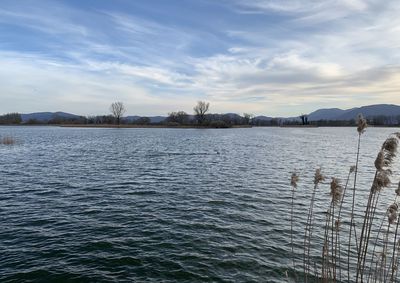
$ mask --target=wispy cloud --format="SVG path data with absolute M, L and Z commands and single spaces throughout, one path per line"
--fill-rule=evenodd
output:
M 312 15 L 316 19 L 322 19 L 322 16 L 330 16 L 324 20 L 330 20 L 340 18 L 354 12 L 363 11 L 369 7 L 367 1 L 359 0 L 341 0 L 337 1 L 323 0 L 319 1 L 307 0 L 290 0 L 286 1 L 272 0 L 256 0 L 252 1 L 238 0 L 233 1 L 238 8 L 238 10 L 247 13 L 252 11 L 256 13 L 278 13 L 285 14 L 302 18 L 312 18 Z
M 32 30 L 34 30 L 53 35 L 59 34 L 64 35 L 70 34 L 71 35 L 85 36 L 89 33 L 86 27 L 72 22 L 70 18 L 65 17 L 65 11 L 60 10 L 56 11 L 43 10 L 35 8 L 35 6 L 32 6 L 28 9 L 20 10 L 22 9 L 9 10 L 0 8 L 0 23 L 7 24 L 13 23 L 11 24 Z

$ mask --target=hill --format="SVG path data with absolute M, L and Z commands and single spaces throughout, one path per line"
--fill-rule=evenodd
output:
M 322 109 L 317 110 L 309 114 L 309 121 L 328 120 L 350 120 L 356 118 L 358 114 L 362 114 L 365 117 L 370 118 L 380 116 L 400 116 L 400 106 L 395 105 L 391 104 L 378 104 L 376 105 L 371 105 L 367 106 L 359 107 L 343 110 L 338 108 Z
M 360 112 L 365 118 L 387 117 L 394 121 L 400 121 L 400 106 L 391 104 L 377 104 L 347 109 L 332 108 L 324 109 L 319 109 L 308 114 L 308 121 L 349 121 L 356 118 Z M 40 112 L 25 114 L 21 114 L 21 118 L 23 123 L 33 120 L 42 123 L 46 123 L 57 118 L 66 119 L 75 119 L 77 120 L 82 119 L 82 116 L 58 111 L 60 112 Z M 286 123 L 295 123 L 300 121 L 299 117 L 275 117 L 261 116 L 253 117 L 254 125 L 274 125 L 278 121 Z M 211 119 L 218 120 L 229 120 L 239 122 L 244 118 L 235 113 L 227 113 L 225 114 L 208 114 Z M 165 116 L 148 116 L 150 123 L 162 123 L 167 117 Z M 142 116 L 127 116 L 122 118 L 129 123 L 144 117 Z M 194 115 L 189 115 L 190 120 L 194 118 Z M 392 122 L 384 122 L 386 123 L 392 124 Z
M 61 118 L 70 119 L 78 118 L 81 117 L 77 115 L 64 112 L 35 112 L 37 113 L 21 114 L 21 116 L 22 122 L 26 122 L 30 120 L 35 120 L 41 122 L 47 122 L 52 119 L 59 117 Z

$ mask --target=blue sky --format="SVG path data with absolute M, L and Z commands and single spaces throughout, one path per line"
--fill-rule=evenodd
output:
M 170 111 L 183 110 L 190 113 L 197 100 L 209 100 L 211 112 L 243 112 L 276 116 L 287 116 L 310 112 L 316 109 L 334 107 L 347 108 L 378 103 L 400 103 L 400 1 L 338 0 L 334 1 L 296 0 L 147 0 L 132 1 L 128 0 L 89 0 L 49 1 L 1 0 L 0 8 L 0 113 L 10 112 L 65 111 L 83 115 L 106 114 L 112 101 L 123 101 L 130 115 L 165 115 Z

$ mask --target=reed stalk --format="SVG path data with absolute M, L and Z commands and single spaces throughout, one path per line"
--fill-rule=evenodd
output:
M 395 216 L 397 217 L 396 220 L 397 220 L 394 237 L 392 252 L 392 257 L 391 262 L 389 268 L 391 271 L 391 273 L 390 282 L 394 282 L 394 271 L 397 270 L 398 266 L 397 267 L 397 262 L 396 251 L 398 246 L 397 235 L 400 221 L 398 215 Z M 400 194 L 400 183 L 399 181 L 398 187 L 395 191 L 396 195 L 396 201 L 395 201 L 397 204 L 397 199 Z
M 299 180 L 299 176 L 295 173 L 292 173 L 291 180 L 292 193 L 291 196 L 291 206 L 290 225 L 290 230 L 291 246 L 292 260 L 293 270 L 295 270 L 294 251 L 293 232 L 293 228 L 294 208 L 294 201 L 295 191 L 297 188 L 297 184 Z
M 358 140 L 357 147 L 356 162 L 355 166 L 354 179 L 353 188 L 352 201 L 352 205 L 350 217 L 350 225 L 348 243 L 348 256 L 347 260 L 348 270 L 347 268 L 348 274 L 348 280 L 350 283 L 350 261 L 351 245 L 352 235 L 354 220 L 355 197 L 356 189 L 357 179 L 359 164 L 360 151 L 361 141 L 361 136 L 365 131 L 367 125 L 366 121 L 361 114 L 358 116 L 357 123 Z
M 305 282 L 308 282 L 308 275 L 310 271 L 310 252 L 311 240 L 313 228 L 313 222 L 314 218 L 313 211 L 315 199 L 315 194 L 319 183 L 323 181 L 326 178 L 321 174 L 321 170 L 320 168 L 316 170 L 314 177 L 314 185 L 311 198 L 305 230 L 304 242 L 303 246 L 304 250 L 303 260 L 303 266 L 305 277 Z
M 346 194 L 351 174 L 355 171 L 355 166 L 351 166 L 347 177 L 345 187 L 344 185 L 343 195 L 340 202 L 337 220 L 336 219 L 335 226 L 336 231 L 335 250 L 335 257 L 336 259 L 338 254 L 339 264 L 339 281 L 342 281 L 341 264 L 341 253 L 340 236 L 341 216 L 343 204 Z
M 332 216 L 332 209 L 333 203 L 331 202 L 329 208 L 326 213 L 325 227 L 324 232 L 324 242 L 322 250 L 322 262 L 321 269 L 322 267 L 321 273 L 322 279 L 324 283 L 328 279 L 329 267 L 329 227 Z
M 383 225 L 386 219 L 387 213 L 389 213 L 389 207 L 386 211 L 386 213 L 382 219 L 377 232 L 373 246 L 373 250 L 372 250 L 368 273 L 367 282 L 369 282 L 372 272 L 372 267 L 374 262 L 374 258 L 376 250 L 376 248 L 378 245 L 378 240 L 382 230 Z M 393 201 L 393 203 L 397 203 L 397 199 L 398 197 L 397 195 Z
M 395 133 L 385 140 L 378 154 L 374 164 L 376 169 L 375 174 L 367 199 L 365 206 L 360 206 L 356 200 L 358 188 L 362 136 L 367 125 L 363 117 L 359 115 L 357 124 L 358 138 L 355 165 L 351 167 L 348 173 L 344 187 L 340 183 L 337 178 L 332 178 L 330 185 L 330 201 L 326 212 L 321 259 L 315 258 L 310 249 L 314 248 L 313 239 L 313 233 L 315 218 L 315 207 L 319 207 L 316 199 L 316 193 L 320 184 L 324 181 L 325 177 L 321 173 L 320 168 L 315 171 L 314 180 L 304 233 L 303 251 L 303 262 L 304 282 L 311 282 L 313 277 L 315 282 L 395 282 L 397 277 L 400 258 L 400 242 L 398 234 L 400 224 L 397 200 L 400 195 L 400 183 L 399 183 L 394 201 L 386 211 L 377 231 L 376 222 L 381 210 L 380 206 L 384 203 L 380 199 L 384 196 L 381 192 L 391 184 L 392 164 L 397 152 L 400 137 L 400 133 Z M 298 176 L 293 172 L 291 182 L 292 186 L 290 220 L 292 261 L 295 272 L 293 227 L 295 190 L 297 186 Z M 341 230 L 344 207 L 348 200 L 349 204 L 349 223 L 349 229 Z M 375 250 L 382 248 L 379 256 L 375 261 Z M 348 232 L 347 240 L 342 241 L 343 231 Z M 355 177 L 352 186 L 348 186 L 353 172 Z M 363 209 L 362 217 L 356 213 L 358 209 Z M 357 223 L 362 223 L 362 227 L 358 227 Z
M 393 160 L 396 155 L 398 144 L 399 135 L 396 134 L 391 136 L 384 142 L 380 151 L 375 161 L 376 172 L 369 196 L 364 217 L 364 221 L 361 234 L 357 259 L 357 267 L 356 282 L 363 282 L 363 278 L 371 232 L 381 190 L 390 185 L 391 165 Z

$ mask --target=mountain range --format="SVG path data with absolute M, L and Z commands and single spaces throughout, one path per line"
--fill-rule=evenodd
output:
M 400 116 L 400 106 L 391 104 L 378 104 L 374 105 L 365 106 L 342 110 L 338 108 L 319 109 L 308 114 L 309 121 L 328 120 L 348 120 L 355 119 L 360 112 L 364 117 L 389 116 Z M 81 116 L 64 112 L 35 112 L 37 113 L 21 114 L 22 121 L 25 122 L 34 119 L 41 122 L 46 122 L 57 117 L 69 119 L 78 118 Z M 151 123 L 158 123 L 163 121 L 168 117 L 164 116 L 149 116 Z M 274 117 L 261 116 L 257 116 L 253 119 L 263 120 L 265 121 L 274 119 Z M 128 116 L 123 118 L 132 121 L 142 118 L 141 116 Z M 295 120 L 299 117 L 275 117 L 279 119 Z M 238 116 L 240 115 L 232 113 L 227 114 L 231 116 L 233 115 Z
M 34 112 L 36 113 L 22 114 L 21 115 L 22 122 L 26 122 L 30 120 L 36 120 L 42 122 L 46 122 L 57 117 L 69 119 L 72 119 L 80 117 L 80 116 L 74 114 L 63 112 Z
M 361 113 L 364 117 L 389 116 L 396 116 L 400 115 L 400 106 L 395 105 L 391 104 L 380 104 L 376 105 L 372 105 L 354 108 L 343 110 L 338 108 L 322 109 L 317 110 L 309 114 L 308 117 L 310 121 L 325 120 L 349 120 L 354 119 L 357 115 Z

